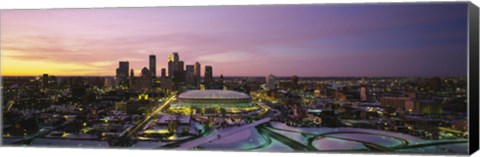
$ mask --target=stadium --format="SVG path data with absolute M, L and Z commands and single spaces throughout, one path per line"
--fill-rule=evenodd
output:
M 174 112 L 189 113 L 195 113 L 198 111 L 210 110 L 217 111 L 218 114 L 223 110 L 227 113 L 243 113 L 257 110 L 260 108 L 253 103 L 251 97 L 244 93 L 234 91 L 226 90 L 191 90 L 182 93 L 178 96 L 176 102 L 173 103 L 170 108 L 170 111 Z

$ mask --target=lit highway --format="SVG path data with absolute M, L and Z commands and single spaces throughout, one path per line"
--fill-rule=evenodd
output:
M 151 118 L 155 115 L 159 113 L 167 107 L 174 99 L 176 95 L 177 94 L 173 94 L 171 95 L 165 99 L 166 100 L 152 112 L 149 114 L 145 116 L 144 120 L 138 123 L 137 124 L 134 128 L 129 130 L 126 134 L 126 137 L 130 137 L 132 135 L 145 125 Z

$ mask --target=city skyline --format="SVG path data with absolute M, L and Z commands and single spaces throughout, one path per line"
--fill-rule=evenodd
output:
M 138 75 L 143 67 L 149 67 L 149 55 L 156 55 L 156 75 L 163 68 L 167 67 L 167 56 L 174 51 L 180 53 L 186 66 L 199 62 L 202 66 L 209 65 L 214 67 L 214 76 L 265 76 L 271 73 L 278 76 L 369 76 L 373 77 L 390 76 L 466 76 L 467 50 L 465 46 L 467 41 L 467 18 L 464 4 L 427 4 L 381 5 L 383 4 L 341 5 L 245 6 L 203 7 L 118 8 L 109 8 L 101 9 L 13 10 L 1 11 L 1 28 L 2 76 L 36 76 L 46 73 L 58 76 L 114 76 L 118 61 L 128 61 Z
M 471 104 L 478 104 L 471 98 L 476 92 L 470 88 L 478 77 L 467 64 L 479 62 L 472 57 L 472 41 L 478 40 L 467 33 L 475 27 L 470 13 L 478 11 L 468 2 L 451 3 L 288 5 L 128 8 L 18 10 L 2 10 L 0 20 L 0 71 L 2 95 L 2 146 L 55 147 L 193 150 L 271 152 L 359 152 L 399 154 L 442 154 L 463 155 L 471 153 L 476 130 L 471 130 Z

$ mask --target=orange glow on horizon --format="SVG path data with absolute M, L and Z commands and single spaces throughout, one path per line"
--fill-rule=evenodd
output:
M 20 60 L 13 57 L 6 56 L 2 54 L 8 54 L 9 51 L 2 51 L 1 68 L 1 76 L 38 76 L 44 74 L 49 74 L 57 76 L 113 76 L 113 71 L 106 72 L 105 70 L 96 68 L 95 66 L 91 66 L 86 64 L 64 63 L 56 62 L 52 61 L 30 60 Z

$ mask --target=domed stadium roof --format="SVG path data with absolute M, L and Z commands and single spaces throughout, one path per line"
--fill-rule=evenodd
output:
M 191 99 L 200 100 L 207 100 L 205 99 L 216 100 L 235 99 L 250 99 L 250 96 L 244 93 L 234 91 L 226 90 L 192 90 L 181 93 L 178 97 L 180 99 L 188 99 L 193 100 Z

